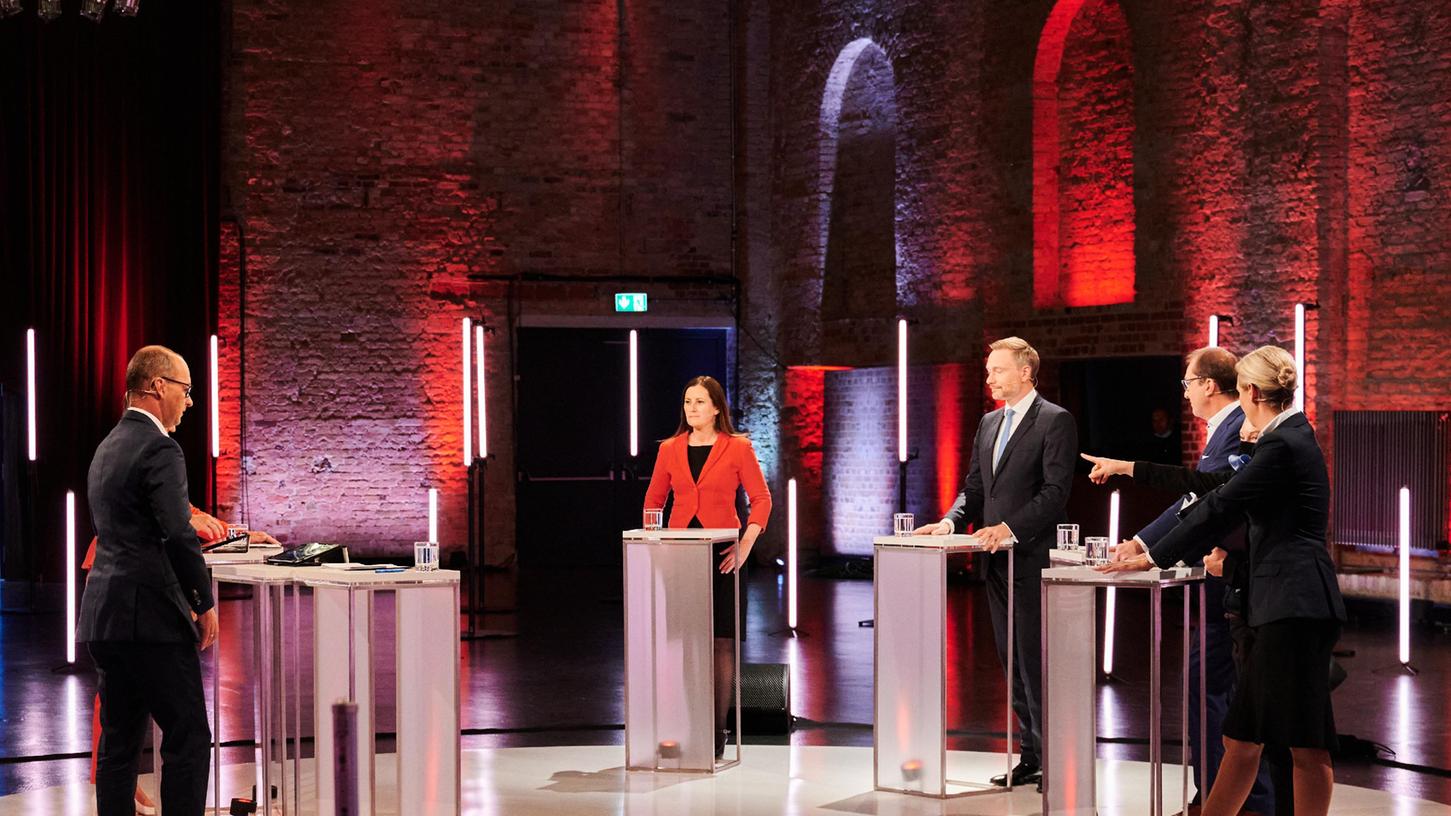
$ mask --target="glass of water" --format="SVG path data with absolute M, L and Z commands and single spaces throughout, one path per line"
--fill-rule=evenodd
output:
M 893 531 L 895 536 L 911 536 L 915 526 L 914 519 L 914 515 L 910 513 L 896 513 L 893 517 Z
M 1057 533 L 1057 549 L 1064 551 L 1078 551 L 1080 542 L 1079 535 L 1079 525 L 1075 524 L 1059 524 L 1056 529 Z
M 659 530 L 663 528 L 663 508 L 646 508 L 643 512 L 643 528 L 646 530 Z
M 1084 539 L 1087 549 L 1085 560 L 1087 564 L 1094 565 L 1107 564 L 1109 559 L 1109 538 L 1105 536 L 1089 536 Z
M 421 571 L 436 571 L 439 567 L 439 543 L 431 541 L 416 541 L 414 545 L 414 569 Z

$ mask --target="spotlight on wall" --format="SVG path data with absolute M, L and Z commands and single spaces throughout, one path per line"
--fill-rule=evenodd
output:
M 60 0 L 39 0 L 37 7 L 37 16 L 43 21 L 48 22 L 57 19 L 61 14 L 62 10 Z
M 18 14 L 23 10 L 20 0 L 0 0 L 0 18 L 12 16 Z
M 82 0 L 80 11 L 81 16 L 93 22 L 100 22 L 104 15 L 107 3 L 107 0 Z
M 133 17 L 137 15 L 139 11 L 139 4 L 140 0 L 114 0 L 113 9 L 118 16 Z

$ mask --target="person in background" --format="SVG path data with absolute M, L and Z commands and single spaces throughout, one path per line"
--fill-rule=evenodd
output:
M 766 526 L 772 506 L 771 496 L 749 438 L 734 430 L 725 393 L 718 381 L 708 376 L 696 376 L 685 385 L 680 422 L 673 436 L 661 442 L 645 498 L 644 509 L 663 508 L 668 495 L 674 498 L 667 526 L 671 528 L 699 528 L 742 529 L 735 507 L 738 491 L 744 488 L 749 505 L 749 518 L 737 542 L 725 548 L 714 574 L 714 653 L 716 705 L 715 753 L 718 758 L 723 753 L 726 733 L 723 728 L 734 688 L 734 627 L 738 625 L 742 639 L 745 635 L 746 588 L 745 571 L 752 548 Z M 735 620 L 734 572 L 740 572 L 740 621 Z

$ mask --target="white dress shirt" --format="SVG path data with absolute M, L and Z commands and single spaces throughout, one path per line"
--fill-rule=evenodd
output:
M 148 411 L 138 407 L 131 406 L 126 409 L 129 411 L 134 411 L 143 415 L 153 422 L 159 431 L 164 435 L 169 435 L 159 418 Z
M 990 455 L 995 458 L 1000 446 L 1004 445 L 1004 440 L 1010 440 L 1013 433 L 1021 424 L 1021 420 L 1024 414 L 1031 406 L 1037 395 L 1035 389 L 1031 389 L 1013 405 L 1005 405 L 1005 409 L 1010 409 L 1013 413 L 1011 424 L 1007 420 L 1006 410 L 1004 414 L 1004 421 L 1000 423 L 1000 428 L 994 440 Z M 1009 535 L 1008 542 L 1014 544 L 1019 542 L 1006 523 L 1002 522 L 1003 526 L 1008 529 Z M 951 521 L 945 518 L 938 522 L 951 526 Z M 990 460 L 989 466 L 995 472 L 996 464 Z

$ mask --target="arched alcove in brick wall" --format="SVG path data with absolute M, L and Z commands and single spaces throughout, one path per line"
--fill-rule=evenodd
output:
M 1033 117 L 1034 303 L 1036 307 L 1085 306 L 1133 302 L 1135 291 L 1134 109 L 1132 45 L 1129 26 L 1123 10 L 1116 0 L 1059 0 L 1044 27 L 1035 60 Z
M 867 38 L 843 48 L 828 78 L 823 98 L 821 155 L 823 206 L 822 298 L 820 311 L 823 363 L 869 364 L 891 358 L 896 307 L 896 235 L 895 231 L 896 117 L 893 70 L 885 52 Z

